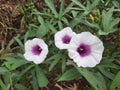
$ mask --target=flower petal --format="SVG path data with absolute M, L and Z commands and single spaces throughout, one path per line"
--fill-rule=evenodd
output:
M 68 54 L 71 59 L 73 59 L 74 62 L 80 67 L 94 67 L 98 64 L 99 64 L 102 58 L 103 50 L 104 52 L 104 47 L 102 42 L 97 36 L 93 35 L 89 32 L 83 32 L 80 34 L 78 34 L 72 37 L 69 48 L 68 49 Z M 88 47 L 89 45 L 89 49 Z M 90 53 L 87 53 L 88 52 Z
M 42 39 L 39 39 L 39 38 L 34 38 L 33 40 L 29 40 L 25 43 L 25 53 L 24 53 L 24 56 L 26 58 L 26 60 L 28 60 L 28 61 L 33 61 L 35 64 L 39 64 L 42 63 L 45 59 L 48 53 L 48 47 L 47 44 Z M 33 52 L 33 47 L 35 47 L 37 44 L 39 46 L 38 48 L 34 49 L 35 52 L 35 50 L 38 52 L 40 51 L 40 54 L 34 54 L 34 52 Z M 41 50 L 38 49 L 41 49 Z M 40 47 L 40 48 L 39 47 Z M 37 49 L 37 50 L 36 50 Z
M 74 50 L 68 49 L 68 56 L 72 59 L 77 58 L 75 57 L 79 57 L 79 54 Z
M 27 52 L 24 54 L 24 58 L 25 57 L 27 61 L 33 61 L 35 58 L 35 56 L 33 56 L 32 52 Z
M 91 56 L 87 56 L 89 57 L 81 58 L 77 58 L 73 60 L 78 62 L 76 62 L 78 66 L 79 67 L 94 67 L 99 63 L 97 62 L 96 62 L 95 58 Z
M 63 29 L 62 30 L 57 32 L 54 37 L 55 39 L 55 43 L 56 47 L 58 47 L 60 49 L 65 49 L 69 48 L 69 42 L 73 36 L 76 35 L 75 32 L 74 33 L 70 27 L 67 27 Z M 67 38 L 67 39 L 64 40 L 67 40 L 68 38 L 69 37 L 70 39 L 69 41 L 68 39 L 68 43 L 64 43 L 63 40 L 64 37 Z
M 79 34 L 76 36 L 78 40 L 76 41 L 80 41 L 77 43 L 84 42 L 85 44 L 89 44 L 90 45 L 100 43 L 101 41 L 97 36 L 93 35 L 89 32 L 81 32 L 83 33 Z

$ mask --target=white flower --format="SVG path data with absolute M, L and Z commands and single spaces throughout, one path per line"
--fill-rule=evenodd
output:
M 36 64 L 38 64 L 42 63 L 45 59 L 48 53 L 48 47 L 46 43 L 41 39 L 37 38 L 32 39 L 34 40 L 28 40 L 25 44 L 25 50 L 24 57 L 27 59 L 25 60 L 32 61 Z
M 97 37 L 93 35 L 89 32 L 83 32 L 80 34 L 78 34 L 71 39 L 70 46 L 68 50 L 69 56 L 78 66 L 79 67 L 94 67 L 98 64 L 99 64 L 102 58 L 102 54 L 104 50 L 104 47 L 102 41 Z
M 69 45 L 70 42 L 72 37 L 75 35 L 76 35 L 75 32 L 74 33 L 70 27 L 67 27 L 65 28 L 60 31 L 59 31 L 56 33 L 54 39 L 55 37 L 55 43 L 56 47 L 58 47 L 60 49 L 68 49 Z

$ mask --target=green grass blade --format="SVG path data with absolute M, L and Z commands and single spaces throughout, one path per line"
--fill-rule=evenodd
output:
M 98 4 L 100 0 L 94 0 L 93 2 L 88 9 L 90 11 L 95 8 Z
M 52 1 L 53 0 L 45 0 L 45 2 L 52 11 L 55 16 L 55 18 L 58 18 L 58 14 Z
M 58 31 L 56 29 L 51 23 L 47 22 L 48 27 L 54 34 Z
M 61 2 L 59 14 L 59 19 L 60 21 L 63 15 L 63 12 L 64 8 L 65 0 L 62 0 Z
M 17 37 L 14 38 L 21 48 L 25 47 L 24 46 L 21 40 Z
M 63 29 L 63 25 L 61 21 L 58 21 L 59 30 L 62 30 Z
M 83 14 L 80 14 L 75 17 L 70 23 L 70 27 L 74 28 L 75 26 L 81 22 L 81 19 L 85 16 L 84 12 Z
M 64 23 L 65 24 L 68 26 L 69 26 L 69 21 L 66 19 L 68 18 L 62 17 L 62 20 Z
M 87 11 L 87 8 L 83 5 L 79 2 L 81 1 L 76 0 L 72 0 L 72 2 L 73 2 L 80 7 L 85 11 Z
M 27 31 L 24 37 L 24 44 L 26 42 L 29 36 L 29 31 Z
M 49 68 L 49 71 L 51 71 L 57 63 L 58 63 L 59 59 L 55 59 L 57 60 L 54 60 L 51 64 Z
M 63 13 L 62 17 L 64 15 L 71 10 L 70 7 L 71 9 L 74 4 L 74 2 L 73 2 L 71 3 L 67 6 L 63 12 Z

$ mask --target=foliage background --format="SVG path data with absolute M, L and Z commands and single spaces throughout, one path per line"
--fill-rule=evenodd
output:
M 23 1 L 5 0 L 7 1 L 1 0 L 0 3 L 0 48 L 1 46 L 0 55 L 0 90 L 59 90 L 80 90 L 78 89 L 85 90 L 120 90 L 120 31 L 120 0 L 43 0 L 27 1 L 21 0 Z M 54 42 L 54 34 L 66 26 L 71 27 L 75 32 L 79 33 L 83 31 L 88 31 L 96 35 L 103 41 L 105 48 L 103 59 L 100 64 L 93 68 L 79 68 L 71 61 L 67 55 L 67 51 L 61 51 L 55 47 Z M 37 65 L 33 64 L 32 62 L 28 62 L 24 59 L 23 55 L 24 51 L 24 44 L 27 39 L 31 39 L 35 37 L 42 38 L 49 46 L 49 53 L 47 58 L 43 64 Z M 74 66 L 66 66 L 66 61 L 70 61 Z

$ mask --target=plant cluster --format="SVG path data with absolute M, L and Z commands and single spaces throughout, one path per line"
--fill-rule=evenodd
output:
M 67 6 L 65 4 L 65 0 L 60 0 L 60 6 L 58 7 L 53 4 L 52 0 L 44 0 L 45 6 L 42 11 L 37 10 L 33 3 L 28 3 L 25 8 L 19 7 L 23 15 L 21 21 L 21 25 L 25 24 L 27 30 L 24 34 L 20 35 L 14 36 L 16 43 L 12 43 L 6 48 L 8 51 L 13 50 L 14 45 L 15 46 L 19 47 L 19 51 L 14 51 L 15 53 L 6 56 L 2 56 L 1 60 L 0 73 L 1 78 L 0 83 L 0 89 L 3 90 L 38 90 L 48 86 L 50 82 L 51 84 L 50 79 L 52 75 L 53 77 L 56 71 L 53 70 L 57 70 L 61 73 L 55 77 L 54 76 L 54 81 L 59 82 L 75 80 L 79 80 L 81 78 L 85 78 L 87 81 L 89 86 L 88 90 L 120 90 L 120 38 L 120 29 L 119 25 L 120 19 L 120 1 L 114 0 L 85 0 L 83 3 L 78 0 L 71 0 Z M 70 65 L 69 67 L 68 62 Z M 24 19 L 24 24 L 23 22 Z M 103 52 L 104 49 L 104 54 Z

